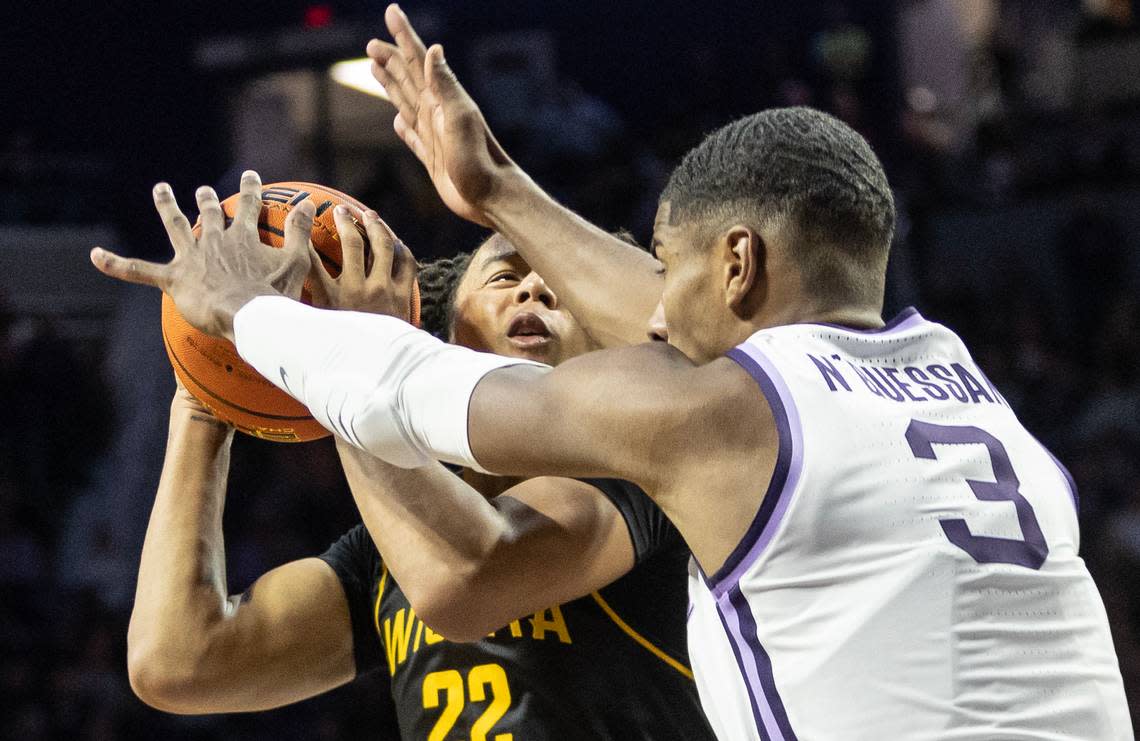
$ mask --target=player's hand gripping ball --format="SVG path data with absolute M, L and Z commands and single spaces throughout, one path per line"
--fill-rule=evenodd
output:
M 320 438 L 331 434 L 312 418 L 304 406 L 276 387 L 240 358 L 234 345 L 226 340 L 210 336 L 195 329 L 181 316 L 170 297 L 164 294 L 162 308 L 162 329 L 164 344 L 177 377 L 187 390 L 219 419 L 250 435 L 273 441 L 301 442 Z M 344 203 L 355 215 L 356 226 L 362 240 L 368 238 L 359 221 L 366 207 L 348 195 L 323 186 L 302 182 L 282 182 L 263 186 L 262 206 L 258 221 L 259 238 L 264 249 L 280 249 L 283 245 L 285 219 L 293 207 L 308 199 L 316 206 L 311 242 L 325 270 L 333 279 L 341 274 L 342 247 L 334 219 L 334 207 Z M 407 318 L 418 326 L 420 305 L 418 285 L 412 280 Z M 234 218 L 239 198 L 236 194 L 220 202 L 227 219 Z M 301 296 L 303 302 L 311 303 L 311 283 L 307 280 Z M 194 226 L 195 237 L 201 228 Z
M 340 309 L 393 316 L 411 322 L 409 314 L 413 303 L 413 294 L 418 290 L 416 262 L 408 250 L 375 211 L 366 210 L 358 221 L 344 205 L 333 210 L 342 242 L 342 269 L 337 277 L 323 270 L 310 272 L 311 305 L 325 308 Z M 362 220 L 364 229 L 364 238 L 359 232 Z

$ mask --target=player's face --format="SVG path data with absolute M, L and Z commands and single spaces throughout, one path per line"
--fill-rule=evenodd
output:
M 554 365 L 598 347 L 537 273 L 532 270 L 507 240 L 496 235 L 483 244 L 472 258 L 469 268 L 457 288 L 454 306 L 453 341 L 472 349 L 534 360 Z
M 728 317 L 723 289 L 717 281 L 721 274 L 712 250 L 700 243 L 701 233 L 694 225 L 673 225 L 669 223 L 669 203 L 664 201 L 659 208 L 654 228 L 653 251 L 661 265 L 659 269 L 664 277 L 662 300 L 650 321 L 648 332 L 652 339 L 665 339 L 697 363 L 709 362 L 720 356 L 735 343 L 728 339 L 725 321 Z

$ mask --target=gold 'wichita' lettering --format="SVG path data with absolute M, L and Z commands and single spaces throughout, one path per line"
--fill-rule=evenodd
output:
M 554 606 L 536 614 L 531 619 L 533 631 L 531 636 L 536 640 L 545 639 L 547 631 L 552 631 L 557 635 L 560 642 L 568 644 L 572 643 L 564 617 L 559 606 Z
M 421 620 L 412 608 L 399 608 L 394 615 L 382 619 L 383 639 L 390 672 L 394 677 L 396 669 L 406 663 L 409 651 L 414 655 L 422 646 L 430 646 L 446 641 L 445 637 L 434 631 Z M 569 628 L 559 605 L 536 613 L 528 619 L 531 624 L 530 639 L 535 640 L 549 640 L 555 637 L 563 644 L 572 644 Z M 525 638 L 521 620 L 514 620 L 498 631 L 488 634 L 488 638 L 500 637 Z
M 413 625 L 416 621 L 414 610 L 402 608 L 396 611 L 394 619 L 385 618 L 384 623 L 384 637 L 388 661 L 391 674 L 394 675 L 397 664 L 402 664 L 406 661 Z

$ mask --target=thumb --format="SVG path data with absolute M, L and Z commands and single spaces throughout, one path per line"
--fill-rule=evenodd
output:
M 442 44 L 433 44 L 428 50 L 424 59 L 424 73 L 432 92 L 444 103 L 454 102 L 465 98 L 466 94 L 455 75 L 445 60 Z

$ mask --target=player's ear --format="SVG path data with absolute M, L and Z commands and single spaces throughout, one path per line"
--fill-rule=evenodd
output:
M 765 245 L 760 235 L 750 227 L 742 225 L 735 225 L 727 230 L 722 236 L 721 243 L 724 259 L 725 300 L 728 307 L 737 315 L 745 316 L 751 313 L 757 297 L 755 291 L 764 274 Z

